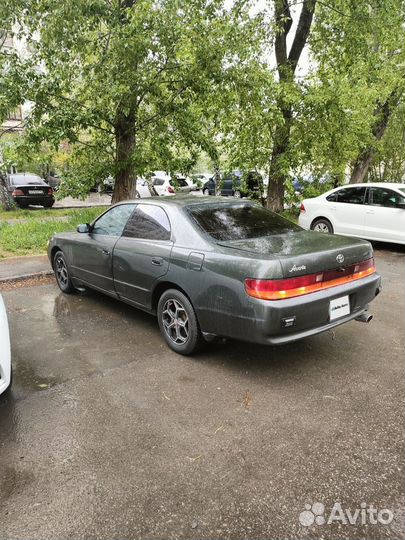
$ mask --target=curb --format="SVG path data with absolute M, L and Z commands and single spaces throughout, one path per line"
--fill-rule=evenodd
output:
M 47 270 L 43 271 L 15 276 L 3 278 L 0 278 L 0 284 L 4 284 L 5 283 L 21 281 L 49 276 L 54 274 L 55 273 L 51 270 Z

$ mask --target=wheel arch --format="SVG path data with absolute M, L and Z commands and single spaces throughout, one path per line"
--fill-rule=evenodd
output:
M 54 270 L 54 259 L 55 255 L 58 251 L 62 251 L 62 249 L 58 246 L 54 246 L 51 251 L 51 265 Z
M 177 284 L 173 282 L 169 281 L 159 281 L 153 290 L 152 295 L 151 305 L 152 311 L 156 312 L 159 300 L 163 293 L 167 290 L 171 289 L 175 289 L 184 294 L 188 299 L 194 308 L 193 303 L 188 293 L 181 287 Z
M 323 215 L 319 215 L 312 219 L 310 226 L 311 230 L 315 222 L 322 219 L 328 221 L 332 226 L 334 230 L 334 224 L 332 220 L 330 218 Z

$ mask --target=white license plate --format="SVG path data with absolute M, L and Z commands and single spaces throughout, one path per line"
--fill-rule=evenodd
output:
M 42 190 L 28 190 L 28 193 L 31 195 L 41 195 L 43 194 Z
M 331 321 L 337 319 L 346 315 L 350 314 L 350 307 L 349 296 L 344 296 L 330 301 L 329 311 L 330 319 Z

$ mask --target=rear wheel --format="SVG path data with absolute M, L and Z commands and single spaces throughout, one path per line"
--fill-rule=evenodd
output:
M 239 190 L 235 190 L 237 191 L 234 191 L 234 195 L 233 196 L 237 198 L 241 198 L 242 196 L 240 191 Z
M 162 334 L 166 342 L 171 349 L 180 354 L 189 355 L 197 351 L 200 347 L 203 341 L 202 335 L 198 323 L 197 318 L 192 305 L 188 298 L 182 293 L 175 289 L 169 289 L 163 293 L 159 301 L 157 309 L 159 326 Z
M 55 255 L 53 261 L 53 266 L 57 283 L 62 292 L 69 294 L 73 293 L 76 290 L 72 282 L 69 269 L 64 255 L 62 251 L 58 251 Z
M 46 208 L 50 208 L 54 205 L 54 201 L 47 201 L 43 203 L 43 207 Z
M 326 233 L 333 234 L 334 231 L 331 222 L 325 218 L 321 218 L 314 220 L 314 221 L 311 226 L 311 229 L 316 232 Z
M 209 192 L 208 188 L 205 188 L 203 191 L 203 195 L 205 196 L 209 196 Z

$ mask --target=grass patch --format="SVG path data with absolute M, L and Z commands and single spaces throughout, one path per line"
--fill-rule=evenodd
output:
M 72 209 L 66 209 L 63 208 L 59 209 L 43 209 L 39 210 L 27 209 L 19 209 L 7 211 L 0 209 L 0 223 L 2 220 L 23 219 L 30 219 L 51 218 L 57 216 L 65 216 L 69 215 L 72 211 Z
M 70 231 L 74 231 L 79 224 L 91 222 L 95 218 L 104 211 L 104 208 L 97 207 L 82 209 L 73 209 L 65 210 L 64 216 L 68 216 L 67 221 L 59 221 L 53 218 L 62 215 L 48 210 L 32 212 L 28 210 L 30 220 L 23 223 L 16 223 L 10 224 L 2 220 L 5 216 L 0 214 L 0 257 L 27 255 L 36 255 L 45 253 L 47 248 L 48 241 L 54 233 Z M 22 210 L 18 212 L 18 218 L 26 218 Z M 41 217 L 36 216 L 41 212 L 46 212 Z M 10 212 L 6 212 L 7 216 L 11 219 Z

